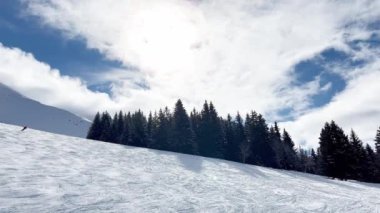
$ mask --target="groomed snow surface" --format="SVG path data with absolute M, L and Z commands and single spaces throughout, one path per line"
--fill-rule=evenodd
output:
M 0 124 L 0 212 L 198 212 L 356 212 L 380 212 L 380 184 L 373 184 L 332 180 L 324 177 L 247 165 L 220 160 L 124 146 L 53 134 L 29 129 L 21 133 L 19 126 Z

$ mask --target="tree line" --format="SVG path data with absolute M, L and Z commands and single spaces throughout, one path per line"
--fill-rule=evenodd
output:
M 205 102 L 201 111 L 192 110 L 189 116 L 180 100 L 178 100 L 172 113 L 168 107 L 145 116 L 142 111 L 124 113 L 121 111 L 112 117 L 108 112 L 97 113 L 86 138 L 96 140 L 132 146 L 142 147 L 222 159 L 238 162 L 280 169 L 293 170 L 315 174 L 323 175 L 344 180 L 349 179 L 371 182 L 380 182 L 380 126 L 377 131 L 375 142 L 375 151 L 368 143 L 365 147 L 353 129 L 348 137 L 334 121 L 326 123 L 321 131 L 319 145 L 317 149 L 306 150 L 301 148 L 297 149 L 290 135 L 285 129 L 281 131 L 276 121 L 273 126 L 269 126 L 262 115 L 254 111 L 246 114 L 244 120 L 238 112 L 234 118 L 229 114 L 226 119 L 219 116 L 212 102 Z

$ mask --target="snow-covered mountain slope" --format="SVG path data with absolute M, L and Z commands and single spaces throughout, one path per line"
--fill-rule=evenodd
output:
M 31 128 L 60 134 L 81 137 L 85 137 L 91 123 L 69 112 L 54 107 L 48 106 L 27 98 L 21 95 L 4 85 L 0 83 L 0 122 L 5 123 L 24 126 L 25 125 Z
M 324 177 L 295 172 L 278 170 L 213 159 L 106 143 L 59 135 L 33 130 L 20 131 L 20 127 L 0 124 L 0 212 L 146 212 L 308 212 L 380 212 L 380 184 L 373 184 L 332 180 Z

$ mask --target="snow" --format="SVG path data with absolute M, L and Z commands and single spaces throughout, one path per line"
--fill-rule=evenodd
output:
M 4 85 L 0 83 L 0 122 L 4 123 L 31 127 L 31 128 L 65 135 L 81 137 L 85 137 L 90 126 L 90 122 L 64 110 L 42 104 L 36 101 L 26 98 Z
M 0 124 L 0 212 L 153 212 L 299 212 L 380 212 L 380 184 L 373 184 L 351 181 L 345 182 L 297 172 L 278 170 L 220 160 L 106 143 L 59 135 L 29 129 L 21 133 L 19 126 Z

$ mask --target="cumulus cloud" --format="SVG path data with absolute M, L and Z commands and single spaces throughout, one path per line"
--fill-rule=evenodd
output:
M 352 128 L 356 131 L 364 142 L 373 145 L 376 131 L 380 124 L 380 108 L 379 110 L 380 100 L 378 92 L 380 89 L 379 78 L 380 80 L 380 63 L 375 66 L 366 67 L 374 70 L 368 74 L 364 74 L 350 81 L 346 90 L 334 97 L 332 101 L 324 107 L 316 109 L 299 117 L 294 121 L 284 122 L 280 124 L 289 130 L 296 141 L 302 145 L 305 145 L 309 147 L 316 147 L 318 144 L 319 140 L 318 140 L 321 127 L 323 127 L 324 123 L 334 120 L 348 133 Z
M 182 98 L 189 107 L 200 106 L 204 99 L 213 100 L 222 114 L 239 110 L 243 113 L 251 109 L 264 113 L 272 120 L 279 117 L 275 112 L 287 108 L 293 109 L 295 115 L 302 115 L 293 126 L 300 125 L 303 117 L 310 113 L 311 97 L 328 89 L 326 85 L 320 85 L 319 79 L 297 87 L 293 70 L 294 65 L 301 61 L 315 56 L 325 49 L 334 48 L 359 56 L 348 44 L 352 40 L 369 38 L 373 32 L 366 25 L 379 18 L 380 5 L 379 1 L 364 0 L 336 1 L 308 1 L 286 0 L 282 1 L 220 0 L 189 1 L 181 0 L 105 0 L 101 1 L 87 0 L 78 1 L 74 0 L 29 0 L 24 2 L 27 14 L 38 17 L 43 25 L 61 30 L 68 39 L 79 38 L 84 39 L 88 48 L 97 49 L 109 59 L 120 61 L 125 67 L 130 66 L 137 68 L 133 73 L 122 70 L 115 70 L 93 77 L 98 82 L 112 82 L 112 98 L 128 109 L 153 109 L 172 104 L 176 98 Z M 335 97 L 334 101 L 340 101 L 344 97 L 341 93 Z M 321 120 L 334 118 L 321 116 Z M 322 112 L 327 106 L 319 110 L 324 115 L 328 114 Z
M 6 85 L 29 98 L 42 102 L 42 103 L 66 109 L 84 117 L 91 118 L 98 109 L 108 110 L 117 108 L 117 103 L 111 100 L 107 93 L 98 93 L 88 90 L 86 85 L 84 82 L 77 78 L 65 76 L 60 74 L 59 70 L 53 69 L 47 64 L 37 61 L 32 54 L 23 52 L 23 51 L 17 48 L 10 48 L 3 46 L 0 42 L 0 81 Z

